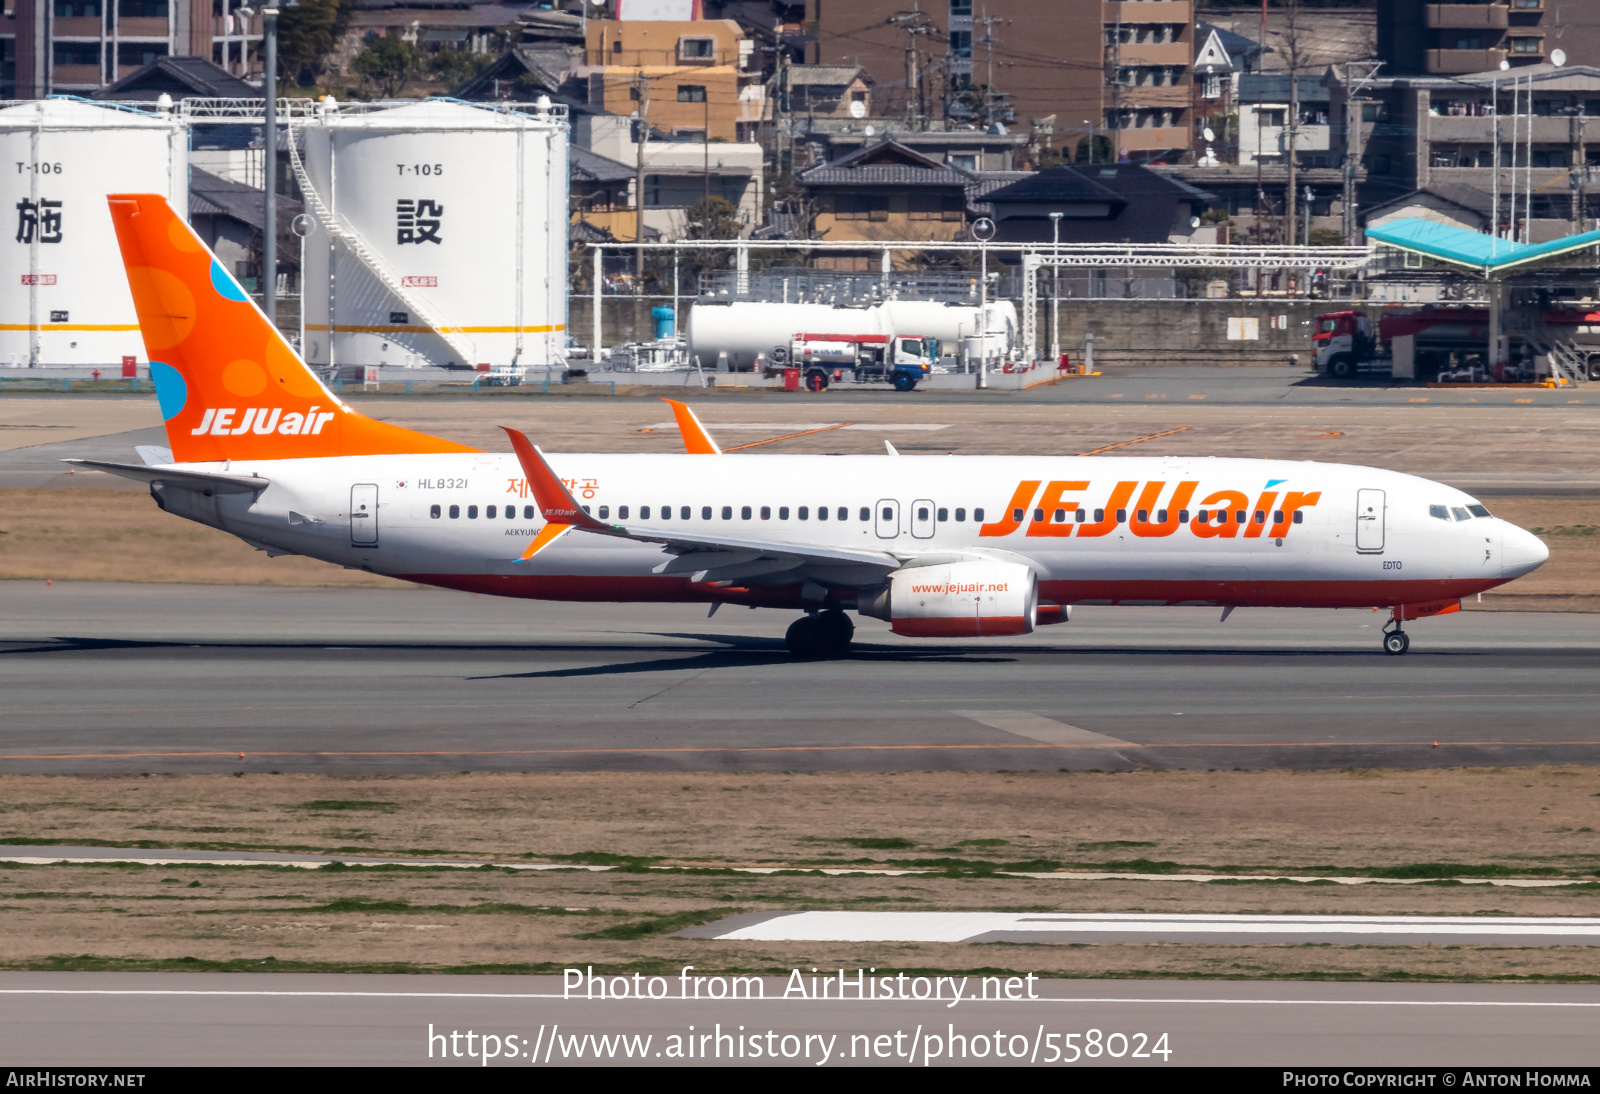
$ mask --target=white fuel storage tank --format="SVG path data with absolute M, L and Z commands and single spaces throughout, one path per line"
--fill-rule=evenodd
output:
M 147 360 L 106 197 L 109 192 L 142 192 L 163 194 L 181 218 L 188 215 L 187 141 L 184 123 L 169 110 L 106 107 L 67 100 L 45 99 L 0 107 L 0 208 L 9 218 L 0 237 L 0 367 L 115 366 L 125 357 Z
M 291 155 L 312 222 L 305 244 L 305 357 L 318 365 L 437 365 L 510 367 L 560 364 L 565 358 L 569 130 L 564 108 L 549 103 L 482 106 L 430 99 L 406 105 L 323 103 L 311 118 L 294 122 L 296 152 Z

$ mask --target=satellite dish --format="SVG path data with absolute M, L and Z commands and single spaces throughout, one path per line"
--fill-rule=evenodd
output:
M 1550 60 L 1553 66 L 1560 67 L 1566 63 L 1567 56 L 1564 50 L 1558 48 L 1553 50 L 1550 56 Z
M 1196 216 L 1192 216 L 1190 222 L 1191 229 L 1198 229 L 1202 224 L 1200 217 Z
M 1500 71 L 1505 71 L 1509 70 L 1510 66 L 1509 60 L 1502 59 L 1499 65 Z
M 1209 126 L 1202 129 L 1202 137 L 1207 143 L 1215 141 L 1215 135 L 1213 130 Z
M 291 229 L 295 235 L 301 238 L 308 236 L 311 230 L 312 224 L 311 218 L 306 214 L 302 213 L 293 218 L 290 224 Z
M 981 217 L 971 225 L 970 231 L 974 239 L 980 242 L 986 242 L 993 238 L 996 232 L 996 226 L 993 220 L 987 217 Z
M 852 118 L 859 119 L 864 118 L 867 113 L 867 108 L 865 103 L 859 100 L 856 100 L 851 102 L 848 108 L 849 113 Z
M 874 136 L 876 132 L 875 127 L 871 125 L 865 126 L 863 131 L 865 136 L 869 137 Z

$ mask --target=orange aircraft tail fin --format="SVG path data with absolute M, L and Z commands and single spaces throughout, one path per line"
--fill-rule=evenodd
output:
M 161 195 L 113 194 L 108 199 L 173 456 L 177 462 L 478 451 L 459 444 L 368 418 L 350 408 L 320 382 L 251 299 Z

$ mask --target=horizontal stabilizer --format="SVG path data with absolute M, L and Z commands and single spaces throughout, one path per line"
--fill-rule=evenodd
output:
M 147 483 L 164 483 L 189 489 L 203 489 L 218 493 L 249 493 L 261 491 L 270 485 L 270 480 L 256 476 L 209 473 L 151 466 L 81 459 L 69 459 L 61 461 Z

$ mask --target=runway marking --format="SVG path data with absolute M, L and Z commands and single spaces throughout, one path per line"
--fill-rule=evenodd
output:
M 1384 916 L 1068 913 L 800 911 L 740 926 L 714 937 L 720 940 L 747 941 L 955 942 L 979 940 L 997 933 L 1185 935 L 1200 934 L 1221 936 L 1264 935 L 1292 937 L 1346 935 L 1374 938 L 1387 936 L 1589 938 L 1600 944 L 1600 919 L 1567 917 Z
M 1171 1005 L 1275 1005 L 1409 1007 L 1453 1007 L 1600 1008 L 1600 1002 L 1523 1000 L 1436 1000 L 1209 998 L 1128 997 L 1080 997 L 1075 996 L 1004 1000 L 964 997 L 965 1003 Z M 501 999 L 567 999 L 560 993 L 422 992 L 238 989 L 126 989 L 0 988 L 0 995 L 262 997 Z M 776 997 L 751 1002 L 778 1002 L 790 1005 L 819 1002 L 833 1007 L 842 1003 L 861 1002 L 877 1007 L 878 1000 L 804 999 Z M 634 1002 L 638 1000 L 575 1000 L 590 1005 L 596 1002 Z M 683 1000 L 672 999 L 663 1001 L 678 1003 Z
M 177 758 L 282 758 L 415 757 L 419 756 L 464 757 L 549 755 L 596 755 L 802 752 L 990 750 L 995 749 L 1064 749 L 1109 747 L 1104 744 L 1046 744 L 978 743 L 974 744 L 901 744 L 746 746 L 711 746 L 497 750 L 327 751 L 269 751 L 247 750 L 50 754 L 0 754 L 0 761 Z M 1369 741 L 1354 740 L 1307 742 L 1126 742 L 1118 747 L 1145 749 L 1254 748 L 1341 748 L 1346 747 L 1431 749 L 1433 741 Z M 1600 741 L 1533 741 L 1467 740 L 1440 742 L 1440 746 L 1483 747 L 1509 747 L 1598 746 Z
M 1086 452 L 1079 453 L 1078 456 L 1090 456 L 1110 451 L 1122 447 L 1128 446 L 1190 430 L 1191 427 L 1185 426 L 1109 445 Z
M 979 711 L 957 710 L 953 713 L 998 730 L 1050 745 L 1099 746 L 1116 748 L 1123 747 L 1139 747 L 1135 743 L 1090 731 L 1027 711 Z

